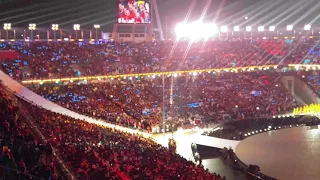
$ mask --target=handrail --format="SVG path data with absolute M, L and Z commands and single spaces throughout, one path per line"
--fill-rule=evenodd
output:
M 20 178 L 20 174 L 24 174 L 23 175 L 31 177 L 32 179 L 41 180 L 45 180 L 42 178 L 40 178 L 27 173 L 25 173 L 16 169 L 14 169 L 1 165 L 0 164 L 0 168 L 7 169 L 11 171 L 13 171 L 17 172 L 17 175 L 18 173 Z

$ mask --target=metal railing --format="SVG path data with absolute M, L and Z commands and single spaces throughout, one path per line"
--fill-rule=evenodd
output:
M 19 171 L 15 169 L 10 168 L 5 166 L 0 165 L 0 180 L 23 180 L 27 179 L 40 180 L 44 180 L 44 179 L 34 176 L 30 174 Z

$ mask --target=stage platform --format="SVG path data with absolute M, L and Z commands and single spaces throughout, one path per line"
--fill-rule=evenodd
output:
M 234 149 L 236 148 L 236 147 L 240 142 L 241 141 L 237 141 L 229 140 L 201 135 L 204 131 L 200 129 L 196 130 L 182 130 L 174 132 L 173 136 L 176 141 L 177 145 L 177 153 L 188 159 L 192 153 L 191 148 L 191 144 L 193 143 L 201 145 L 210 147 L 219 148 L 221 149 L 225 147 L 229 148 L 230 147 Z M 165 134 L 160 134 L 151 136 L 160 144 L 166 147 L 168 146 L 168 139 L 173 137 L 171 133 L 167 133 Z
M 266 132 L 249 137 L 240 142 L 235 149 L 235 152 L 241 161 L 248 165 L 252 164 L 260 166 L 261 172 L 269 176 L 282 180 L 316 180 L 320 179 L 320 129 L 314 129 L 311 130 L 307 127 L 296 127 L 294 128 L 283 129 L 279 130 Z

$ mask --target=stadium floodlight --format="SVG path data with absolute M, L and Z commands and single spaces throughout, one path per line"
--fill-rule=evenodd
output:
M 241 29 L 240 28 L 239 26 L 234 26 L 234 28 L 233 28 L 235 32 L 237 32 Z
M 208 24 L 204 24 L 200 25 L 200 29 L 196 31 L 198 32 L 202 32 L 202 37 L 200 38 L 208 39 L 206 38 L 214 37 L 218 31 L 218 29 L 216 25 L 212 23 L 206 23 Z
M 78 24 L 74 24 L 73 28 L 74 28 L 75 31 L 80 30 L 80 25 Z
M 34 24 L 29 24 L 29 30 L 35 30 L 36 28 L 36 24 L 32 23 Z
M 54 39 L 56 39 L 56 31 L 59 30 L 59 25 L 57 24 L 52 24 L 52 29 L 54 33 Z
M 176 29 L 175 27 L 175 32 L 178 39 L 182 37 L 187 38 L 193 41 L 197 41 L 203 39 L 207 40 L 208 38 L 213 37 L 218 33 L 218 29 L 216 25 L 212 23 L 204 23 L 201 21 L 194 21 L 196 22 L 188 23 L 181 23 L 177 24 Z
M 253 29 L 252 28 L 251 26 L 246 26 L 246 31 L 249 32 Z
M 205 36 L 205 33 L 208 33 L 203 30 L 205 30 L 204 23 L 203 25 L 202 21 L 198 20 L 196 21 L 195 21 L 189 24 L 186 24 L 187 30 L 184 30 L 186 34 L 182 33 L 186 37 L 192 40 L 193 41 L 197 41 L 201 39 L 201 38 Z
M 52 24 L 52 30 L 56 31 L 57 30 L 59 29 L 59 25 L 57 24 Z
M 286 29 L 288 30 L 286 31 L 292 31 L 293 30 L 293 26 L 291 25 L 287 25 Z
M 11 30 L 11 23 L 4 23 L 4 28 L 3 26 L 4 30 Z
M 98 30 L 100 27 L 100 25 L 96 24 L 95 23 L 94 27 L 96 31 L 96 38 L 98 41 Z
M 73 27 L 75 31 L 76 35 L 76 39 L 78 39 L 77 31 L 80 30 L 80 24 L 74 24 Z
M 186 36 L 188 33 L 188 29 L 187 24 L 183 23 L 179 23 L 179 25 L 178 23 L 175 29 L 175 32 L 178 38 Z
M 269 31 L 275 31 L 275 26 L 269 26 Z
M 34 23 L 30 24 L 29 25 L 29 29 L 31 32 L 31 39 L 33 39 L 33 31 L 36 30 L 36 24 Z
M 221 26 L 220 30 L 222 31 L 220 32 L 227 32 L 228 30 L 227 26 Z
M 6 32 L 6 39 L 8 40 L 9 39 L 8 35 L 8 31 L 11 30 L 11 23 L 4 23 L 4 27 L 3 27 Z
M 311 25 L 309 24 L 304 26 L 304 30 L 310 30 L 311 29 Z
M 258 29 L 259 32 L 263 32 L 264 30 L 264 26 L 259 26 Z

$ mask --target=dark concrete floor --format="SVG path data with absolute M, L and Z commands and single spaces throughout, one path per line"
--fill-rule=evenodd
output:
M 219 157 L 215 157 L 217 158 L 207 159 L 202 161 L 202 165 L 203 164 L 205 168 L 208 168 L 210 172 L 215 173 L 213 172 L 220 174 L 221 176 L 225 176 L 227 180 L 246 180 L 245 175 L 244 173 L 238 170 L 235 170 L 222 161 Z

